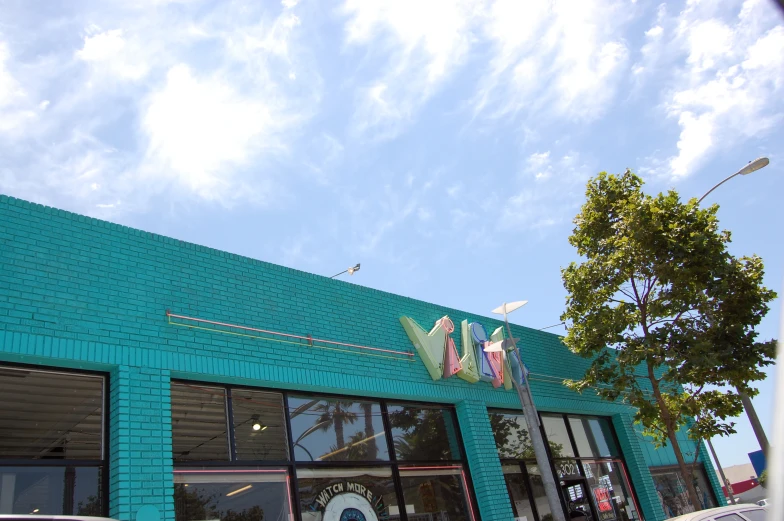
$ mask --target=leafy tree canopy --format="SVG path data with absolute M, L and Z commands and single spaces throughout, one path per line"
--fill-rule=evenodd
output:
M 738 390 L 754 397 L 753 383 L 766 377 L 762 369 L 774 361 L 775 342 L 757 342 L 755 329 L 768 310 L 768 304 L 777 295 L 763 286 L 763 263 L 758 256 L 734 257 L 727 248 L 731 238 L 730 232 L 718 230 L 717 205 L 700 209 L 695 198 L 683 203 L 675 190 L 653 196 L 642 193 L 642 180 L 628 170 L 624 175 L 601 173 L 587 184 L 586 201 L 574 221 L 575 227 L 569 241 L 583 259 L 561 270 L 567 294 L 567 307 L 562 317 L 569 329 L 564 341 L 572 351 L 593 360 L 582 380 L 567 383 L 575 390 L 593 389 L 606 400 L 622 399 L 637 408 L 636 419 L 659 445 L 672 444 L 686 479 L 685 465 L 674 433 L 685 426 L 694 440 L 735 432 L 729 419 L 743 412 Z

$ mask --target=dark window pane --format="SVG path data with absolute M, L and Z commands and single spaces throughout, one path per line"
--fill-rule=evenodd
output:
M 524 477 L 520 470 L 519 466 L 516 465 L 512 466 L 504 466 L 503 469 L 507 490 L 511 501 L 513 512 L 516 519 L 524 518 L 530 521 L 534 521 L 534 517 L 532 508 L 525 483 Z
M 754 510 L 750 510 L 742 511 L 741 514 L 749 520 L 752 521 L 766 521 L 766 511 L 762 509 L 756 509 Z
M 173 452 L 174 461 L 225 461 L 229 459 L 225 390 L 221 388 L 214 388 L 191 384 L 181 384 L 173 383 L 171 388 Z
M 287 472 L 282 469 L 266 469 L 262 470 L 231 471 L 223 473 L 219 470 L 197 471 L 175 471 L 174 484 L 175 521 L 197 521 L 210 520 L 233 521 L 253 521 L 289 519 L 290 513 L 289 491 L 287 483 Z
M 650 469 L 662 508 L 669 517 L 685 514 L 695 510 L 691 504 L 685 485 L 678 470 L 671 467 L 660 468 L 652 467 Z M 714 508 L 717 504 L 703 467 L 699 466 L 696 470 L 695 488 L 701 504 L 701 509 Z
M 464 485 L 464 480 L 461 469 L 448 468 L 440 469 L 416 470 L 400 468 L 400 479 L 409 520 L 416 519 L 427 519 L 457 521 L 471 521 L 473 518 Z M 416 514 L 428 514 L 428 516 L 416 517 Z
M 546 496 L 540 471 L 538 465 L 526 465 L 527 472 L 528 472 L 534 501 L 539 515 L 539 520 L 552 519 L 552 516 L 548 501 Z
M 526 421 L 522 414 L 517 414 L 489 413 L 490 420 L 498 452 L 500 458 L 519 459 L 527 459 L 535 457 L 531 440 Z
M 397 459 L 403 461 L 450 460 L 460 460 L 460 452 L 457 440 L 456 428 L 450 410 L 444 409 L 388 405 L 389 420 L 392 431 Z
M 97 467 L 80 467 L 65 466 L 61 467 L 0 467 L 0 514 L 15 514 L 105 516 L 101 488 L 101 470 Z
M 278 393 L 242 390 L 232 390 L 232 407 L 236 445 L 237 460 L 288 460 L 288 444 L 285 425 L 285 420 L 282 395 Z
M 600 519 L 611 519 L 621 521 L 635 521 L 640 519 L 631 494 L 631 490 L 621 462 L 583 462 L 583 467 L 590 492 L 590 496 L 596 510 L 600 515 Z
M 289 403 L 292 435 L 295 459 L 299 461 L 373 461 L 389 459 L 387 444 L 379 404 L 375 402 L 365 401 L 353 401 L 349 399 L 315 399 L 307 397 L 289 397 Z
M 613 441 L 611 428 L 608 421 L 605 419 L 585 417 L 568 417 L 577 448 L 580 457 L 608 457 L 617 456 L 618 452 Z
M 542 423 L 554 458 L 567 457 L 572 457 L 575 455 L 571 444 L 563 417 L 560 415 L 542 415 Z
M 392 520 L 399 519 L 399 508 L 396 497 L 391 471 L 387 468 L 332 468 L 328 469 L 297 469 L 299 493 L 303 521 L 319 521 L 323 519 L 350 520 L 367 519 L 385 519 Z
M 26 370 L 2 367 L 0 371 L 0 402 L 3 406 L 0 410 L 0 458 L 61 459 L 101 459 L 103 395 L 103 377 Z

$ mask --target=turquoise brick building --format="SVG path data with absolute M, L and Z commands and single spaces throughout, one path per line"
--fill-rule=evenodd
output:
M 581 376 L 587 362 L 571 354 L 556 335 L 512 325 L 531 375 L 531 387 L 553 458 L 549 469 L 534 463 L 516 393 L 486 381 L 472 383 L 456 376 L 433 380 L 399 320 L 407 316 L 427 330 L 447 315 L 455 325 L 452 338 L 461 349 L 461 322 L 478 323 L 489 333 L 503 324 L 498 320 L 322 277 L 0 195 L 0 513 L 107 515 L 123 521 L 275 520 L 388 519 L 512 520 L 545 521 L 550 513 L 541 491 L 541 473 L 554 472 L 561 484 L 565 509 L 572 502 L 594 519 L 659 521 L 688 508 L 670 449 L 657 450 L 634 428 L 631 408 L 568 391 L 560 382 Z M 684 439 L 682 443 L 702 465 L 699 481 L 705 504 L 717 504 L 722 492 L 704 449 Z

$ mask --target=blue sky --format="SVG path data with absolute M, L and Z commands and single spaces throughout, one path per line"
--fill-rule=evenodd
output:
M 759 155 L 771 157 L 770 167 L 722 186 L 705 203 L 718 203 L 722 227 L 733 231 L 732 252 L 763 256 L 768 287 L 782 289 L 784 160 L 781 154 L 784 81 L 784 24 L 774 2 L 765 0 L 669 2 L 586 0 L 579 2 L 452 0 L 239 1 L 153 0 L 43 2 L 0 1 L 0 192 L 314 273 L 332 275 L 359 261 L 363 267 L 350 282 L 485 314 L 505 300 L 530 300 L 513 320 L 535 329 L 558 323 L 565 301 L 559 270 L 577 257 L 567 241 L 589 177 L 602 170 L 620 173 L 628 166 L 644 177 L 649 193 L 674 188 L 692 198 Z M 747 462 L 746 453 L 757 448 L 745 418 L 736 437 L 715 441 L 724 465 Z M 773 385 L 770 377 L 755 402 L 766 426 L 770 427 Z M 777 337 L 781 307 L 778 299 L 760 328 L 762 338 Z

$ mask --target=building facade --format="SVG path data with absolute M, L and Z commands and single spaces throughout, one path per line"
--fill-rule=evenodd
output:
M 551 456 L 549 469 L 536 465 L 518 398 L 510 383 L 520 372 L 511 362 L 484 357 L 475 347 L 503 337 L 498 320 L 322 277 L 0 195 L 0 514 L 62 514 L 107 515 L 123 521 L 419 520 L 505 520 L 546 521 L 551 517 L 541 484 L 542 472 L 554 472 L 561 486 L 563 509 L 580 509 L 595 521 L 661 520 L 689 509 L 681 477 L 673 472 L 674 456 L 668 449 L 657 450 L 634 428 L 630 407 L 567 390 L 561 381 L 581 376 L 588 362 L 570 353 L 555 335 L 514 325 Z M 715 505 L 722 491 L 704 449 L 684 439 L 684 446 L 704 467 L 697 480 L 706 506 Z

